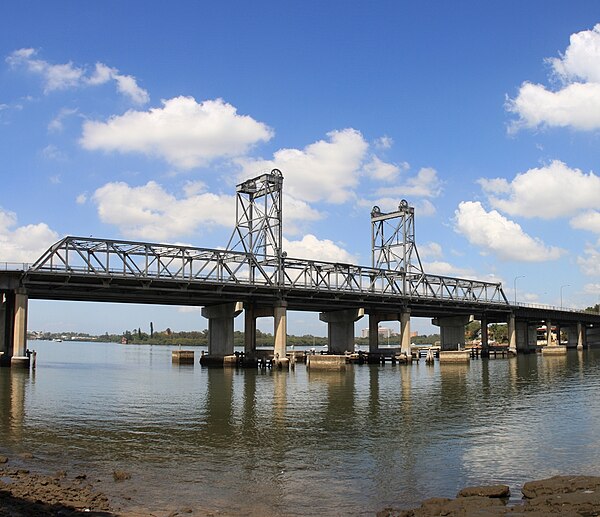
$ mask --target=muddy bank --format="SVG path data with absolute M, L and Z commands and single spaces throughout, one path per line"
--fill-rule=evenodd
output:
M 69 517 L 82 514 L 98 517 L 172 517 L 191 514 L 192 510 L 187 508 L 156 513 L 147 511 L 124 511 L 112 506 L 108 496 L 100 491 L 96 490 L 86 474 L 77 474 L 70 476 L 67 472 L 59 471 L 52 475 L 48 475 L 32 472 L 21 465 L 13 467 L 5 456 L 0 456 L 0 517 L 28 517 L 51 516 Z M 116 484 L 130 477 L 128 472 L 117 470 L 113 474 L 113 479 Z M 22 464 L 23 454 L 17 463 Z
M 398 510 L 387 508 L 377 513 L 377 517 L 476 517 L 487 517 L 507 515 L 534 517 L 542 517 L 555 515 L 579 517 L 590 517 L 600 515 L 600 477 L 592 476 L 556 476 L 551 478 L 526 483 L 522 488 L 523 503 L 507 506 L 508 497 L 510 496 L 509 487 L 504 485 L 473 487 L 465 488 L 458 493 L 456 498 L 433 498 L 425 500 L 420 507 L 409 510 Z

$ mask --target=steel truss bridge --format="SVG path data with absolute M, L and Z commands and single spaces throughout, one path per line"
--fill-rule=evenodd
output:
M 410 310 L 412 316 L 435 317 L 451 314 L 483 315 L 491 321 L 505 321 L 508 314 L 520 313 L 528 319 L 541 319 L 545 309 L 510 305 L 499 283 L 428 274 L 423 270 L 415 240 L 414 209 L 403 199 L 396 212 L 384 213 L 376 205 L 371 212 L 372 265 L 368 266 L 292 258 L 282 249 L 282 197 L 283 175 L 276 169 L 237 185 L 236 225 L 225 250 L 121 240 L 67 237 L 54 244 L 32 265 L 19 272 L 0 272 L 0 289 L 24 288 L 29 299 L 72 300 L 204 306 L 237 301 L 268 307 L 283 300 L 291 310 L 328 311 L 362 307 L 368 313 L 387 313 Z M 552 310 L 553 317 L 573 321 L 588 320 L 600 323 L 600 316 Z

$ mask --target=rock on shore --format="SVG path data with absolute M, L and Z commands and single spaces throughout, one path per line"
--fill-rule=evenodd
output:
M 528 482 L 521 488 L 525 500 L 518 505 L 506 506 L 510 490 L 504 485 L 469 487 L 461 490 L 454 499 L 448 498 L 433 498 L 425 500 L 420 507 L 409 510 L 396 510 L 388 508 L 377 513 L 377 517 L 487 517 L 508 515 L 534 517 L 543 517 L 555 515 L 581 517 L 600 516 L 600 477 L 592 476 L 556 476 L 544 480 Z

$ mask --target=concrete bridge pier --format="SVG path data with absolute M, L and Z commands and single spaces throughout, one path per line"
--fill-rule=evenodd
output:
M 342 355 L 346 352 L 351 352 L 354 350 L 355 334 L 355 322 L 362 318 L 365 312 L 363 308 L 353 309 L 323 312 L 319 314 L 319 319 L 328 324 L 328 350 L 330 354 L 338 355 Z
M 577 325 L 577 350 L 583 350 L 584 346 L 585 346 L 586 336 L 586 331 L 585 326 L 582 322 L 578 322 Z
M 0 293 L 0 366 L 10 366 L 11 360 L 13 353 L 13 342 L 14 306 L 14 293 L 9 292 Z
M 288 367 L 287 350 L 287 302 L 281 300 L 276 303 L 273 310 L 274 320 L 274 349 L 275 359 L 281 367 Z
M 471 320 L 471 316 L 458 315 L 460 316 L 451 316 L 432 319 L 432 324 L 440 327 L 440 342 L 442 351 L 456 350 L 463 349 L 465 345 L 465 327 Z
M 489 357 L 489 342 L 488 323 L 487 318 L 484 314 L 480 320 L 481 330 L 480 328 L 481 344 L 481 358 L 485 358 Z
M 14 314 L 13 349 L 13 354 L 11 360 L 11 366 L 29 368 L 30 360 L 26 352 L 27 348 L 27 328 L 28 306 L 28 297 L 24 290 L 19 290 L 15 293 Z
M 379 347 L 379 323 L 383 321 L 400 321 L 400 331 L 401 339 L 400 343 L 401 353 L 406 354 L 407 357 L 411 358 L 410 327 L 410 310 L 406 309 L 397 313 L 369 313 L 369 353 L 377 354 Z
M 536 326 L 532 325 L 528 321 L 517 320 L 515 324 L 516 346 L 516 353 L 531 353 L 536 351 L 537 343 L 537 335 Z
M 247 360 L 252 361 L 256 359 L 256 319 L 263 317 L 274 317 L 274 309 L 271 307 L 257 307 L 252 303 L 244 302 L 244 353 Z
M 208 356 L 216 361 L 222 361 L 225 356 L 233 355 L 234 351 L 234 318 L 240 314 L 244 305 L 240 302 L 234 302 L 218 305 L 203 307 L 201 312 L 204 317 L 208 319 Z

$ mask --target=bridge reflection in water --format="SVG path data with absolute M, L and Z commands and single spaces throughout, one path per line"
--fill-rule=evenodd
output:
M 473 483 L 502 482 L 515 487 L 526 479 L 563 472 L 591 473 L 598 468 L 600 401 L 589 395 L 600 388 L 600 351 L 570 352 L 561 358 L 524 355 L 505 360 L 472 361 L 470 365 L 398 366 L 355 365 L 344 372 L 309 372 L 300 364 L 293 372 L 171 366 L 169 347 L 124 347 L 112 344 L 38 343 L 40 365 L 36 373 L 13 369 L 0 369 L 0 453 L 12 457 L 30 451 L 42 468 L 82 472 L 106 481 L 106 489 L 135 499 L 130 504 L 146 502 L 153 508 L 169 502 L 231 513 L 250 511 L 303 515 L 371 512 L 391 504 L 411 505 L 430 495 L 453 496 L 460 487 Z M 132 484 L 115 486 L 110 477 L 114 468 L 124 468 L 132 473 Z M 73 357 L 84 346 L 87 353 Z

